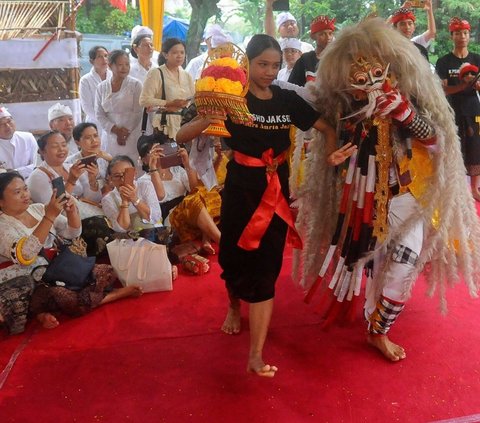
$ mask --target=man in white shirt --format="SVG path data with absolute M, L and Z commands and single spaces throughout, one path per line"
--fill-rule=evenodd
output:
M 215 48 L 222 44 L 233 41 L 231 37 L 217 24 L 211 24 L 205 29 L 203 38 L 207 46 L 208 50 L 196 57 L 190 60 L 185 70 L 191 75 L 194 80 L 200 79 L 201 72 L 209 51 L 213 48 Z
M 34 137 L 31 133 L 27 132 L 16 131 L 15 121 L 12 116 L 5 107 L 0 107 L 0 168 L 5 169 L 15 169 L 26 179 L 33 171 L 37 161 L 37 156 L 38 146 Z
M 68 147 L 69 151 L 69 156 L 77 152 L 78 152 L 78 147 L 75 142 L 73 138 L 73 129 L 75 125 L 72 110 L 67 106 L 63 105 L 59 103 L 57 103 L 48 109 L 48 119 L 51 130 L 56 130 L 60 132 L 64 137 L 67 142 Z
M 286 38 L 288 39 L 283 39 L 280 45 L 282 49 L 283 57 L 283 61 L 285 65 L 278 73 L 277 79 L 283 81 L 288 81 L 289 77 L 296 62 L 302 54 L 301 49 L 301 43 L 299 39 L 293 38 Z
M 414 43 L 428 60 L 428 53 L 426 50 L 434 39 L 436 35 L 436 26 L 433 11 L 432 0 L 425 0 L 424 5 L 424 9 L 427 13 L 427 30 L 421 34 L 413 37 L 416 28 L 415 24 L 416 18 L 412 8 L 412 1 L 405 1 L 400 9 L 396 10 L 392 16 L 386 21 L 393 24 L 394 28 Z
M 277 16 L 276 21 L 274 21 L 273 12 L 273 3 L 277 0 L 266 0 L 265 27 L 265 33 L 275 38 L 276 37 L 275 24 L 279 35 L 278 41 L 280 42 L 285 38 L 298 38 L 299 34 L 299 29 L 297 25 L 297 21 L 293 15 L 289 12 L 282 12 Z M 314 48 L 312 44 L 301 41 L 301 51 L 304 53 L 314 50 Z

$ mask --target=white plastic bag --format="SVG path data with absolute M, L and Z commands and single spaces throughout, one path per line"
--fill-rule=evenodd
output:
M 168 258 L 165 245 L 156 244 L 143 238 L 137 240 L 129 239 L 123 239 L 115 240 L 107 244 L 107 248 L 111 264 L 116 274 L 123 286 L 137 285 L 142 287 L 143 292 L 172 291 L 172 268 Z

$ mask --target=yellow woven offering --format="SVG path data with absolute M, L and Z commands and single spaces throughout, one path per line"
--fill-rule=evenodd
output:
M 235 124 L 248 124 L 254 120 L 247 107 L 245 96 L 248 90 L 248 60 L 245 54 L 239 47 L 232 43 L 227 43 L 219 47 L 211 50 L 205 62 L 200 78 L 196 83 L 195 103 L 199 114 L 210 117 L 213 121 L 204 133 L 209 135 L 225 137 L 231 136 L 227 130 L 224 123 L 228 115 Z

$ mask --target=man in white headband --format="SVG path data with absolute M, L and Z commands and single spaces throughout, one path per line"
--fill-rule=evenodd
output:
M 153 40 L 153 30 L 146 26 L 137 25 L 131 29 L 131 43 L 133 43 L 137 37 L 141 35 L 145 35 L 149 37 Z M 155 50 L 154 50 L 152 58 L 152 63 L 156 64 L 158 61 L 159 52 Z M 130 65 L 132 65 L 139 60 L 130 53 L 129 55 L 130 61 Z
M 286 38 L 281 41 L 280 46 L 282 48 L 283 58 L 283 62 L 285 65 L 278 73 L 277 79 L 283 81 L 288 81 L 289 77 L 296 62 L 302 54 L 301 49 L 301 43 L 299 39 L 293 38 Z
M 5 107 L 0 106 L 0 169 L 16 169 L 25 179 L 29 176 L 33 170 L 37 161 L 37 154 L 38 148 L 37 143 L 34 137 L 31 133 L 27 132 L 16 131 L 16 126 L 13 117 Z
M 297 25 L 297 21 L 291 13 L 286 11 L 279 13 L 275 21 L 273 14 L 273 4 L 277 0 L 266 0 L 265 19 L 265 33 L 275 38 L 277 29 L 279 36 L 278 41 L 280 42 L 286 38 L 299 38 L 299 29 Z M 302 54 L 315 49 L 312 44 L 300 41 Z
M 207 46 L 208 50 L 196 57 L 189 61 L 186 70 L 192 77 L 195 80 L 199 79 L 205 61 L 207 57 L 210 50 L 228 42 L 232 42 L 232 38 L 217 24 L 213 24 L 206 27 L 203 38 Z
M 69 156 L 77 152 L 78 152 L 78 148 L 73 138 L 73 129 L 75 125 L 72 110 L 67 106 L 63 105 L 59 103 L 57 103 L 48 109 L 48 119 L 51 130 L 56 130 L 60 132 L 64 137 L 67 142 L 68 147 L 69 151 Z

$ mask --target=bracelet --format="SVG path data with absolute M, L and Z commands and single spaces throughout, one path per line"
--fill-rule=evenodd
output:
M 72 185 L 76 185 L 77 180 L 73 181 L 71 179 L 67 179 L 67 183 L 71 184 Z
M 120 205 L 120 208 L 127 208 L 130 206 L 128 205 Z
M 35 261 L 37 257 L 35 255 L 33 258 L 29 259 L 25 259 L 22 254 L 22 249 L 25 242 L 27 238 L 26 237 L 22 237 L 18 242 L 16 245 L 16 257 L 19 264 L 26 266 L 32 265 Z
M 46 215 L 44 215 L 43 218 L 47 220 L 53 225 L 54 225 L 54 220 L 53 220 Z
M 158 172 L 158 169 L 156 168 L 154 169 L 149 169 L 148 174 L 155 173 L 153 172 Z
M 140 198 L 136 198 L 138 199 L 134 202 L 133 203 L 133 204 L 136 208 L 139 204 L 141 200 Z

